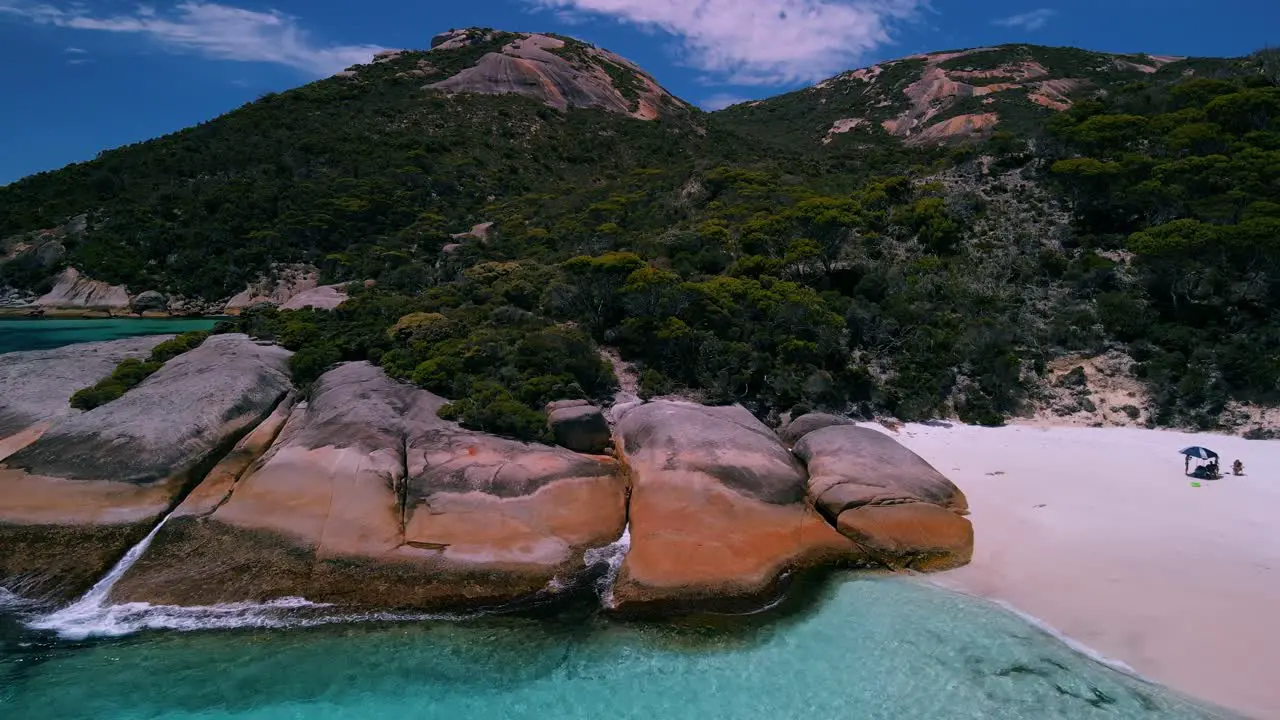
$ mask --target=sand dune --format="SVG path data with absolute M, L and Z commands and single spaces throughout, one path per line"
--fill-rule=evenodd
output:
M 952 478 L 968 495 L 977 539 L 972 565 L 933 578 L 943 585 L 1001 601 L 1037 618 L 1109 658 L 1119 660 L 1149 679 L 1259 718 L 1280 718 L 1280 497 L 1280 442 L 1122 428 L 952 427 L 909 425 L 894 436 Z M 1247 474 L 1192 487 L 1178 450 L 1199 444 L 1220 452 L 1224 468 L 1239 457 Z

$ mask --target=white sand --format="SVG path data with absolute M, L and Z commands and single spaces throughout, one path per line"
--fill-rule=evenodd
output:
M 1258 718 L 1280 718 L 1280 442 L 1123 428 L 947 427 L 909 425 L 894 436 L 955 481 L 969 497 L 977 540 L 972 565 L 933 577 L 940 584 L 1007 603 L 1107 657 L 1122 661 L 1144 677 Z M 1239 457 L 1247 474 L 1192 487 L 1178 450 L 1198 444 L 1220 452 L 1224 471 Z

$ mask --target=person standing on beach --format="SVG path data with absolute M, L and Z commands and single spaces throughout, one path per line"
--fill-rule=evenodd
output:
M 1186 455 L 1184 465 L 1184 475 L 1190 475 L 1190 462 L 1191 458 L 1190 455 Z

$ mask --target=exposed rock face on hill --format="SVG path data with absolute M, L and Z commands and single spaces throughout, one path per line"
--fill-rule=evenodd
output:
M 247 286 L 245 290 L 231 298 L 224 307 L 224 312 L 231 315 L 237 315 L 245 309 L 261 304 L 281 306 L 302 293 L 315 290 L 318 284 L 318 272 L 314 267 L 303 265 L 290 265 L 273 269 L 270 277 L 264 277 L 257 282 Z
M 1149 78 L 1153 73 L 1173 73 L 1182 58 L 1144 55 L 1122 56 L 1071 49 L 1012 45 L 915 55 L 840 74 L 805 90 L 759 102 L 735 106 L 720 114 L 742 129 L 774 136 L 804 131 L 810 142 L 838 149 L 842 145 L 863 143 L 886 134 L 900 139 L 910 145 L 929 146 L 983 138 L 996 130 L 1027 131 L 1038 118 L 1069 109 L 1076 100 L 1119 84 Z M 805 128 L 793 120 L 783 118 L 804 118 Z
M 308 308 L 331 310 L 337 307 L 347 300 L 348 296 L 344 284 L 320 286 L 299 293 L 280 305 L 280 310 L 297 310 Z
M 626 411 L 616 427 L 633 484 L 629 513 L 631 542 L 611 597 L 618 611 L 649 612 L 695 608 L 745 609 L 762 604 L 775 595 L 784 573 L 817 565 L 858 559 L 854 545 L 828 525 L 805 500 L 805 470 L 768 429 L 742 407 L 705 407 L 683 402 L 655 401 Z
M 472 609 L 524 600 L 568 583 L 584 569 L 584 551 L 616 541 L 625 524 L 625 483 L 613 461 L 584 457 L 562 449 L 520 443 L 464 430 L 435 416 L 442 398 L 390 379 L 367 362 L 341 366 L 319 379 L 309 403 L 296 409 L 264 459 L 226 492 L 226 472 L 214 480 L 218 489 L 198 488 L 180 514 L 160 531 L 146 557 L 116 586 L 116 599 L 188 604 L 267 599 L 292 595 L 350 606 L 431 609 Z
M 0 354 L 0 461 L 37 439 L 54 424 L 80 413 L 68 405 L 71 395 L 109 375 L 121 361 L 130 358 L 144 359 L 155 346 L 173 336 L 163 335 L 132 338 L 107 342 L 74 345 L 54 349 Z
M 49 309 L 91 310 L 128 312 L 130 308 L 130 300 L 127 290 L 124 286 L 109 284 L 84 277 L 74 268 L 68 267 L 58 277 L 56 283 L 50 292 L 37 299 L 34 304 L 39 307 Z
M 798 441 L 794 453 L 808 465 L 808 493 L 822 513 L 837 524 L 838 529 L 878 562 L 889 567 L 928 570 L 946 569 L 968 563 L 972 553 L 973 527 L 961 514 L 967 512 L 967 502 L 962 492 L 924 460 L 877 430 L 845 425 L 836 425 L 809 432 Z
M 34 442 L 7 458 L 0 468 L 0 585 L 27 596 L 65 600 L 84 591 L 152 527 L 194 480 L 204 475 L 204 464 L 260 422 L 288 391 L 287 351 L 273 346 L 260 346 L 241 334 L 212 337 L 196 349 L 174 359 L 122 398 L 59 423 Z
M 656 81 L 637 66 L 618 55 L 579 42 L 538 34 L 519 34 L 499 52 L 488 53 L 474 66 L 428 87 L 454 93 L 504 94 L 512 93 L 530 96 L 556 109 L 585 108 L 599 109 L 647 120 L 656 120 L 667 110 L 686 106 L 659 86 Z M 480 31 L 461 30 L 435 38 L 432 52 L 447 52 L 471 45 Z

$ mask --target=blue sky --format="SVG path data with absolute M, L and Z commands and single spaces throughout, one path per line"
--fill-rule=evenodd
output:
M 755 0 L 364 0 L 354 3 L 331 0 L 188 0 L 142 4 L 109 0 L 0 0 L 0 65 L 6 68 L 0 115 L 0 183 L 95 156 L 101 150 L 144 140 L 211 118 L 268 92 L 297 86 L 367 58 L 379 48 L 425 48 L 435 33 L 455 27 L 488 26 L 511 30 L 543 30 L 573 35 L 623 54 L 644 66 L 675 94 L 708 108 L 791 90 L 851 68 L 912 53 L 1007 42 L 1071 45 L 1106 51 L 1185 55 L 1241 55 L 1267 45 L 1280 45 L 1280 0 Z

